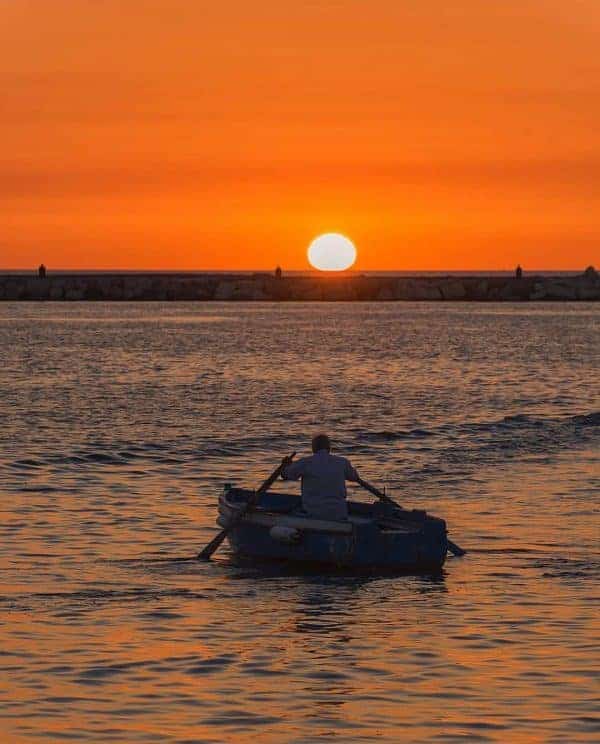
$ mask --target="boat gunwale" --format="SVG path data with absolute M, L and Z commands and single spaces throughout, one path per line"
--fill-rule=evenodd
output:
M 343 535 L 350 535 L 363 524 L 374 524 L 382 532 L 408 535 L 421 533 L 423 526 L 423 522 L 413 522 L 407 519 L 402 520 L 382 517 L 366 517 L 351 514 L 346 522 L 327 520 L 322 520 L 307 516 L 269 510 L 262 507 L 257 507 L 243 515 L 241 521 L 246 523 L 267 526 L 273 526 L 277 525 L 318 532 L 325 532 Z M 226 494 L 222 494 L 219 499 L 219 515 L 216 522 L 222 527 L 226 527 L 231 519 L 244 508 L 243 502 L 238 506 L 236 502 L 229 500 Z M 437 519 L 428 515 L 427 519 Z

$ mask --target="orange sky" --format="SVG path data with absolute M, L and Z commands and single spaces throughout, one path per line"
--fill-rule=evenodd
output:
M 307 268 L 306 248 L 319 232 L 340 231 L 354 239 L 359 253 L 356 269 L 499 269 L 521 263 L 527 268 L 582 268 L 600 258 L 600 1 L 591 0 L 221 0 L 0 0 L 0 268 L 32 267 L 43 261 L 51 267 L 204 269 Z

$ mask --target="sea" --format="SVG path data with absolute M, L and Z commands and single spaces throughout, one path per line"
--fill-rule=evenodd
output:
M 180 744 L 235 742 L 590 742 L 600 740 L 599 685 L 600 303 L 89 303 L 0 303 L 0 742 L 176 742 Z M 410 575 L 359 575 L 237 560 L 225 543 L 208 564 L 193 557 L 216 533 L 216 502 L 225 482 L 256 488 L 288 453 L 308 454 L 313 434 L 328 432 L 338 453 L 348 456 L 363 476 L 408 508 L 424 509 L 447 520 L 451 539 L 469 552 L 463 558 L 449 557 L 441 572 Z M 350 498 L 371 501 L 371 495 L 351 487 Z M 298 484 L 281 482 L 280 489 L 295 492 Z

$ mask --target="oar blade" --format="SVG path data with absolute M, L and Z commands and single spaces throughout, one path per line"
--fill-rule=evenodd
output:
M 218 548 L 226 537 L 229 530 L 225 528 L 214 537 L 202 550 L 197 556 L 198 560 L 209 561 L 214 553 Z
M 461 557 L 466 555 L 467 551 L 463 549 L 455 543 L 448 539 L 447 541 L 448 547 L 451 553 L 457 557 Z

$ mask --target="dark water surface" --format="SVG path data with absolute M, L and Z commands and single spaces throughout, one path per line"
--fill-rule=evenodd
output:
M 600 445 L 600 306 L 588 304 L 483 305 L 443 304 L 51 304 L 0 304 L 0 732 L 2 741 L 315 742 L 319 741 L 572 742 L 598 741 L 598 624 Z M 319 428 L 330 432 L 366 478 L 389 489 L 406 506 L 424 508 L 447 519 L 453 539 L 471 550 L 465 559 L 449 559 L 440 576 L 361 577 L 311 574 L 236 564 L 225 547 L 211 564 L 173 560 L 192 555 L 213 535 L 216 500 L 223 482 L 260 484 L 286 452 L 306 452 L 308 438 Z

